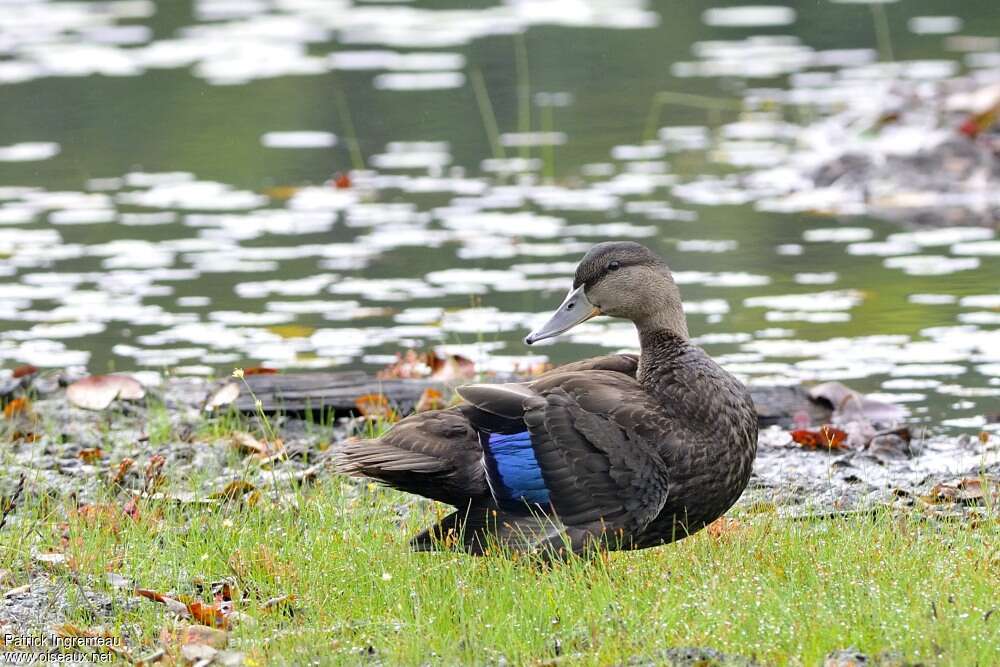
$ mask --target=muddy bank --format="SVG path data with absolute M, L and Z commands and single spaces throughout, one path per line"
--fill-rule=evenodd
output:
M 26 478 L 24 493 L 65 497 L 72 493 L 79 503 L 92 502 L 113 477 L 123 493 L 141 494 L 151 465 L 166 478 L 169 495 L 179 502 L 217 502 L 235 492 L 234 479 L 265 489 L 276 480 L 307 484 L 333 474 L 327 461 L 339 442 L 365 431 L 365 418 L 357 415 L 271 414 L 266 423 L 253 414 L 237 413 L 238 402 L 209 411 L 204 408 L 225 384 L 197 378 L 171 378 L 146 388 L 143 401 L 116 400 L 105 410 L 85 410 L 71 405 L 61 384 L 72 378 L 47 378 L 35 383 L 26 403 L 8 403 L 2 433 L 9 442 L 3 449 L 0 470 L 0 491 L 9 497 L 22 475 Z M 756 389 L 762 426 L 755 472 L 742 504 L 766 502 L 780 512 L 799 513 L 837 511 L 928 493 L 935 484 L 980 475 L 1000 474 L 1000 434 L 986 432 L 946 436 L 924 427 L 908 428 L 905 423 L 871 423 L 844 406 L 835 411 L 797 389 Z M 421 391 L 427 383 L 413 383 Z M 262 382 L 246 378 L 261 388 Z

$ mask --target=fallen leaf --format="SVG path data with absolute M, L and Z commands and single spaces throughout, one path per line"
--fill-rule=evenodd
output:
M 249 433 L 237 431 L 232 433 L 231 438 L 231 444 L 244 454 L 252 455 L 260 459 L 264 459 L 284 453 L 284 446 L 282 440 L 277 439 L 273 442 L 263 441 L 259 440 Z
M 171 612 L 184 617 L 190 616 L 190 612 L 187 605 L 183 602 L 177 599 L 155 591 L 147 589 L 136 588 L 134 591 L 135 595 L 146 598 L 165 605 Z
M 718 518 L 706 527 L 707 533 L 714 539 L 720 539 L 743 528 L 743 524 L 737 520 L 722 516 Z
M 801 429 L 794 430 L 790 432 L 793 441 L 801 445 L 806 448 L 818 449 L 845 450 L 849 448 L 844 444 L 847 438 L 847 433 L 839 429 L 829 426 L 824 426 L 817 430 Z
M 267 367 L 249 367 L 243 369 L 243 376 L 266 375 L 271 375 L 279 373 L 278 369 Z
M 30 413 L 31 403 L 26 397 L 19 397 L 10 401 L 3 409 L 3 415 L 5 419 L 10 420 L 19 415 Z
M 102 458 L 104 454 L 101 448 L 97 447 L 92 448 L 87 448 L 81 449 L 78 453 L 78 457 L 86 463 L 91 464 L 98 462 Z
M 213 628 L 228 629 L 230 624 L 226 615 L 222 610 L 219 604 L 206 604 L 199 601 L 187 602 L 187 608 L 193 618 L 200 623 Z
M 439 391 L 433 388 L 428 387 L 422 393 L 415 407 L 415 412 L 425 412 L 431 410 L 436 410 L 445 407 L 444 402 L 443 394 Z
M 105 375 L 103 376 L 91 376 L 75 382 L 67 386 L 66 395 L 70 403 L 78 407 L 91 410 L 104 410 L 117 399 L 128 400 L 141 400 L 145 395 L 145 391 L 140 383 L 131 377 L 120 375 Z
M 226 485 L 223 489 L 210 495 L 210 498 L 232 501 L 242 498 L 243 496 L 256 490 L 254 485 L 244 480 L 233 480 Z
M 206 402 L 204 410 L 211 411 L 230 404 L 237 400 L 241 392 L 239 384 L 235 382 L 228 382 L 213 393 Z
M 297 597 L 293 594 L 286 594 L 268 599 L 260 605 L 261 610 L 273 610 L 290 607 Z
M 39 368 L 29 364 L 22 365 L 15 368 L 12 373 L 12 378 L 17 379 L 35 374 L 39 372 Z
M 41 553 L 34 556 L 35 561 L 46 566 L 54 568 L 58 568 L 66 565 L 67 561 L 66 555 L 61 553 Z
M 362 416 L 370 418 L 376 418 L 391 422 L 398 420 L 399 416 L 392 407 L 387 397 L 382 394 L 366 394 L 355 400 L 355 405 L 358 411 Z

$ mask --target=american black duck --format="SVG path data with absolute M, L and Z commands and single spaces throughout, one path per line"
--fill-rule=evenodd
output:
M 613 549 L 638 549 L 664 544 L 694 533 L 724 513 L 738 499 L 747 484 L 756 450 L 758 425 L 753 403 L 745 387 L 690 341 L 680 293 L 665 262 L 646 247 L 633 242 L 608 242 L 594 246 L 578 265 L 572 289 L 551 319 L 524 339 L 529 344 L 558 335 L 599 314 L 631 320 L 639 331 L 640 355 L 617 354 L 570 363 L 525 383 L 468 385 L 457 390 L 467 403 L 450 409 L 421 413 L 404 419 L 378 439 L 348 443 L 337 454 L 338 469 L 454 506 L 456 511 L 412 539 L 411 546 L 420 551 L 455 545 L 479 556 L 498 546 L 517 552 L 581 552 L 595 546 Z

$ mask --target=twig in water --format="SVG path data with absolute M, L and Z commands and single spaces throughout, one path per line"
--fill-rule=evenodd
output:
M 352 165 L 355 170 L 362 170 L 366 167 L 364 161 L 350 111 L 349 106 L 340 86 L 339 80 L 334 72 L 333 93 L 338 115 L 344 127 L 345 137 L 351 156 Z
M 470 77 L 484 127 L 490 142 L 494 158 L 499 159 L 505 159 L 506 155 L 500 139 L 498 126 L 495 114 L 482 73 L 478 67 L 471 65 L 469 71 Z
M 518 131 L 523 134 L 531 131 L 530 76 L 529 71 L 528 57 L 524 34 L 519 32 L 514 35 L 519 109 L 518 114 Z M 530 155 L 530 148 L 526 143 L 521 146 L 520 157 L 527 159 Z

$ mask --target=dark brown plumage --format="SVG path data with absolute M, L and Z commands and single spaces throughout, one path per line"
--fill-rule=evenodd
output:
M 612 355 L 568 364 L 527 383 L 460 387 L 465 405 L 407 417 L 379 439 L 346 444 L 337 454 L 340 470 L 376 479 L 397 488 L 453 505 L 457 511 L 412 540 L 419 551 L 455 544 L 476 555 L 497 546 L 549 555 L 563 551 L 582 552 L 594 546 L 616 549 L 645 548 L 677 540 L 699 530 L 730 508 L 746 486 L 757 447 L 757 418 L 747 389 L 690 341 L 678 291 L 665 264 L 649 250 L 635 243 L 605 243 L 594 247 L 580 263 L 571 292 L 551 320 L 529 336 L 528 342 L 552 337 L 599 313 L 633 320 L 639 332 L 642 355 Z

